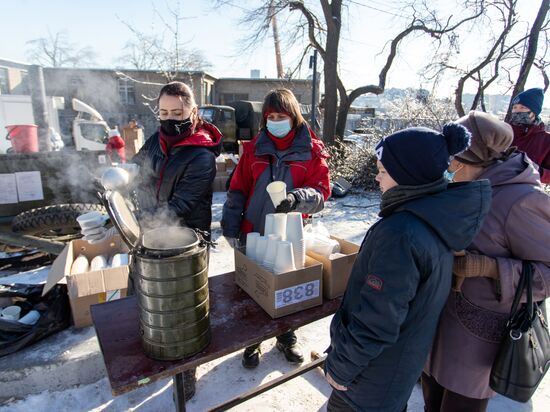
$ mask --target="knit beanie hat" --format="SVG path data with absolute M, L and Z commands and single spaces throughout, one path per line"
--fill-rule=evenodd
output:
M 454 157 L 458 160 L 467 164 L 477 165 L 482 167 L 487 166 L 493 163 L 497 160 L 507 157 L 507 152 L 512 142 L 514 136 L 512 127 L 508 124 L 487 113 L 479 111 L 472 111 L 467 115 L 462 117 L 455 122 L 467 128 L 472 135 L 471 145 L 467 150 Z
M 463 151 L 469 146 L 470 134 L 464 127 L 454 123 L 448 123 L 443 128 L 443 133 L 424 127 L 416 127 L 404 129 L 384 138 L 376 147 L 376 154 L 379 160 L 392 178 L 400 185 L 418 186 L 433 182 L 443 177 L 444 171 L 448 168 L 451 156 Z
M 539 88 L 533 88 L 524 91 L 520 93 L 512 99 L 512 104 L 521 104 L 527 107 L 537 116 L 541 114 L 544 97 L 544 93 L 543 89 Z

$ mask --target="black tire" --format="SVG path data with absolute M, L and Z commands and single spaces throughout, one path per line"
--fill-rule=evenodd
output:
M 80 228 L 76 219 L 79 215 L 94 211 L 106 213 L 104 206 L 99 204 L 93 204 L 85 203 L 83 204 L 62 204 L 33 209 L 19 214 L 15 217 L 12 223 L 12 231 L 18 233 L 51 239 L 56 238 L 63 238 L 67 239 L 80 237 Z

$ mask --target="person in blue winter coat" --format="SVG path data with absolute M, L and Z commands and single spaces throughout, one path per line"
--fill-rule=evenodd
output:
M 382 191 L 379 220 L 367 232 L 352 270 L 344 298 L 330 325 L 331 342 L 325 364 L 326 380 L 334 387 L 327 405 L 327 411 L 377 411 L 400 412 L 405 410 L 414 385 L 420 376 L 434 336 L 441 311 L 449 295 L 452 280 L 453 252 L 462 250 L 469 245 L 479 230 L 490 205 L 491 191 L 489 181 L 483 180 L 460 184 L 449 183 L 444 176 L 452 155 L 462 152 L 469 146 L 470 134 L 464 127 L 454 123 L 444 125 L 442 133 L 426 128 L 408 128 L 386 137 L 376 147 L 378 174 L 376 178 Z

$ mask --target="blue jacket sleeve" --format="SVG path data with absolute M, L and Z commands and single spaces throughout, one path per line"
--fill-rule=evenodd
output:
M 409 302 L 414 298 L 420 279 L 420 273 L 416 263 L 415 250 L 408 233 L 401 228 L 391 228 L 377 231 L 372 234 L 378 237 L 374 239 L 377 246 L 376 251 L 368 251 L 370 255 L 369 259 L 358 257 L 349 281 L 358 276 L 362 280 L 361 285 L 360 301 L 355 304 L 341 316 L 346 318 L 333 331 L 331 338 L 331 349 L 326 361 L 326 369 L 337 383 L 346 386 L 352 383 L 362 370 L 387 347 L 396 342 L 399 336 L 400 328 L 406 317 L 409 309 Z M 362 249 L 360 255 L 368 252 Z

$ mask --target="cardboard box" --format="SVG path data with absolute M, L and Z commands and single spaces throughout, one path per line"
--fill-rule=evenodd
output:
M 92 245 L 81 239 L 71 241 L 54 261 L 50 270 L 46 284 L 43 290 L 43 295 L 49 291 L 56 283 L 67 283 L 68 294 L 75 327 L 83 327 L 91 325 L 90 305 L 113 300 L 126 296 L 129 269 L 127 265 L 82 273 L 74 275 L 70 274 L 72 264 L 75 258 L 81 254 L 85 255 L 90 262 L 93 257 L 102 254 L 110 256 L 116 253 L 127 253 L 128 249 L 120 237 L 116 237 L 101 243 Z
M 143 130 L 139 128 L 133 128 L 125 127 L 122 131 L 122 136 L 121 136 L 125 143 L 125 152 L 127 160 L 131 159 L 139 150 L 144 144 L 144 139 Z
M 357 256 L 360 246 L 342 239 L 330 236 L 339 242 L 341 249 L 340 253 L 347 255 L 331 260 L 326 257 L 310 251 L 306 252 L 309 256 L 323 264 L 323 296 L 327 299 L 332 299 L 343 295 L 346 289 L 347 284 L 352 268 Z
M 273 318 L 276 318 L 316 306 L 321 305 L 323 300 L 322 296 L 323 286 L 322 265 L 313 259 L 306 256 L 306 268 L 276 275 L 268 271 L 250 259 L 240 250 L 235 249 L 235 282 Z

